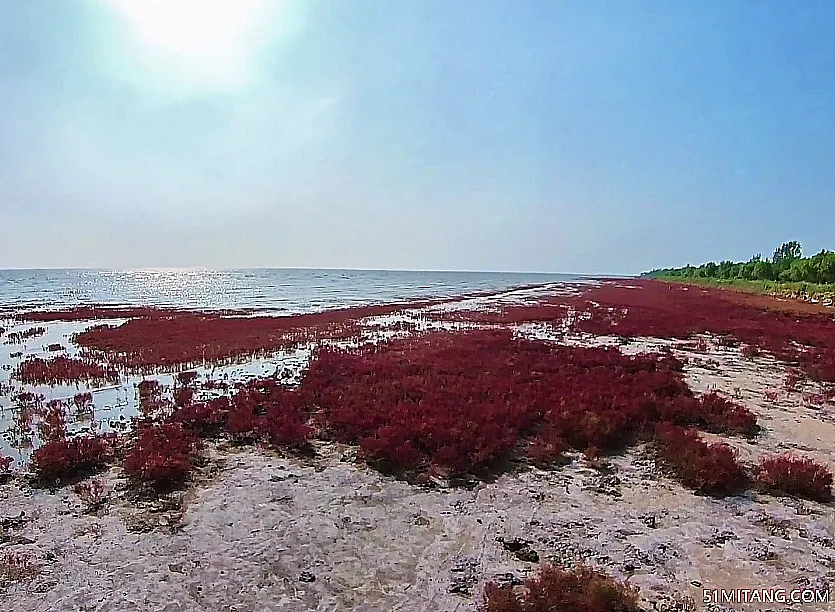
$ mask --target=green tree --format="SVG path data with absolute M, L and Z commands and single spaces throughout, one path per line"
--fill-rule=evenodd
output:
M 758 261 L 754 264 L 753 277 L 754 280 L 774 280 L 774 272 L 772 264 L 767 261 Z
M 783 244 L 775 250 L 772 260 L 774 264 L 788 264 L 786 267 L 796 260 L 802 258 L 802 247 L 800 243 L 796 241 L 790 241 Z

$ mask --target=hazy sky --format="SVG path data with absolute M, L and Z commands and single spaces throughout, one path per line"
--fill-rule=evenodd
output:
M 772 251 L 782 240 L 799 239 L 807 252 L 835 246 L 835 4 L 829 0 L 683 1 L 443 0 L 316 1 L 242 0 L 0 0 L 0 267 L 335 267 L 506 270 L 617 273 Z

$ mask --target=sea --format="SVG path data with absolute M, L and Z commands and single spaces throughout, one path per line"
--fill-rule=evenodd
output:
M 499 291 L 524 286 L 566 282 L 584 279 L 579 275 L 530 273 L 356 270 L 321 269 L 249 269 L 227 270 L 177 269 L 109 270 L 78 269 L 0 270 L 0 309 L 55 309 L 84 305 L 155 306 L 194 309 L 254 309 L 290 314 L 313 312 L 337 308 L 456 296 L 485 291 Z

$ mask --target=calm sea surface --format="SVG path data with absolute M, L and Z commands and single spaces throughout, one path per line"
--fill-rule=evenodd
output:
M 56 308 L 87 304 L 168 306 L 200 309 L 229 308 L 252 308 L 295 313 L 430 297 L 448 297 L 485 290 L 499 290 L 532 284 L 564 282 L 581 278 L 573 275 L 512 273 L 327 270 L 291 269 L 196 270 L 192 269 L 118 270 L 60 269 L 56 270 L 0 270 L 0 307 L 25 308 Z

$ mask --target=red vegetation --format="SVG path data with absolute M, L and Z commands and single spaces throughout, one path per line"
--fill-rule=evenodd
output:
M 47 409 L 42 415 L 41 421 L 38 425 L 38 431 L 42 440 L 46 441 L 50 441 L 62 439 L 66 437 L 66 415 L 63 403 L 57 400 L 51 400 L 47 405 Z
M 151 379 L 142 380 L 138 385 L 139 399 L 139 409 L 144 419 L 150 422 L 159 420 L 168 415 L 172 407 L 170 402 L 165 396 L 165 388 L 157 380 Z
M 701 439 L 695 429 L 687 429 L 667 424 L 662 424 L 657 427 L 657 437 L 659 457 L 681 483 L 703 494 L 720 497 L 741 492 L 747 486 L 747 477 L 738 462 L 736 450 L 724 443 L 708 444 Z
M 253 380 L 242 386 L 232 398 L 226 426 L 227 431 L 235 437 L 242 440 L 249 440 L 265 438 L 274 445 L 301 448 L 307 444 L 311 429 L 306 424 L 309 415 L 302 407 L 299 393 L 286 389 L 272 378 Z
M 265 316 L 237 317 L 203 313 L 178 313 L 165 317 L 149 317 L 133 319 L 117 327 L 102 326 L 89 329 L 77 335 L 75 340 L 78 344 L 107 357 L 109 361 L 137 370 L 148 370 L 158 367 L 175 367 L 181 365 L 226 362 L 255 355 L 266 354 L 303 342 L 324 338 L 341 339 L 358 335 L 357 321 L 362 318 L 394 313 L 407 307 L 418 308 L 435 302 L 407 303 L 341 309 L 309 314 L 280 317 Z
M 198 373 L 195 371 L 184 371 L 178 373 L 176 377 L 178 382 L 182 385 L 185 386 L 191 385 L 198 377 Z
M 94 479 L 90 481 L 78 483 L 72 489 L 78 496 L 89 508 L 94 509 L 101 506 L 107 500 L 109 493 L 103 481 L 99 479 Z
M 784 386 L 786 390 L 791 392 L 795 392 L 799 390 L 799 385 L 802 379 L 802 373 L 796 370 L 792 369 L 787 374 L 786 378 L 784 382 Z
M 351 351 L 321 349 L 302 382 L 299 393 L 309 404 L 319 408 L 316 419 L 326 434 L 344 443 L 358 443 L 364 456 L 397 469 L 413 469 L 432 464 L 454 474 L 482 468 L 508 457 L 515 449 L 520 438 L 532 439 L 526 454 L 535 462 L 552 462 L 566 445 L 583 450 L 592 446 L 607 452 L 622 447 L 660 422 L 706 426 L 713 430 L 751 433 L 756 421 L 745 409 L 715 396 L 696 399 L 680 375 L 681 363 L 671 357 L 652 355 L 626 356 L 614 349 L 569 347 L 516 338 L 508 330 L 429 334 Z
M 591 314 L 589 318 L 579 318 L 576 322 L 577 329 L 597 335 L 613 333 L 622 336 L 650 336 L 666 338 L 686 338 L 695 334 L 710 333 L 750 345 L 745 352 L 762 349 L 787 362 L 799 363 L 803 371 L 815 380 L 835 381 L 835 325 L 831 313 L 794 312 L 775 300 L 741 293 L 647 280 L 628 281 L 634 288 L 628 287 L 621 283 L 609 283 L 584 293 L 579 307 Z
M 716 433 L 726 433 L 750 436 L 755 435 L 759 430 L 757 423 L 756 416 L 746 408 L 732 401 L 719 396 L 715 391 L 704 395 L 700 398 L 701 418 L 692 420 L 692 424 L 698 425 L 709 431 Z
M 112 447 L 113 437 L 108 435 L 69 438 L 61 438 L 50 441 L 33 452 L 32 459 L 32 465 L 38 477 L 43 481 L 53 481 L 59 479 L 67 479 L 99 470 L 112 458 Z
M 163 424 L 143 427 L 139 430 L 137 439 L 125 458 L 124 469 L 126 475 L 134 480 L 147 482 L 157 488 L 165 488 L 180 484 L 187 479 L 193 467 L 192 456 L 199 444 L 199 439 L 195 434 L 176 423 Z
M 74 394 L 73 401 L 74 405 L 78 408 L 80 408 L 92 403 L 93 397 L 90 392 L 85 392 L 81 393 Z
M 41 394 L 36 394 L 32 392 L 21 392 L 14 396 L 13 400 L 19 405 L 25 407 L 36 408 L 41 406 L 45 396 Z
M 479 612 L 636 612 L 640 610 L 637 590 L 626 583 L 619 582 L 593 569 L 582 566 L 566 570 L 547 565 L 540 568 L 538 575 L 527 579 L 522 589 L 500 586 L 489 582 L 485 590 L 485 601 L 479 608 Z
M 41 384 L 53 386 L 58 384 L 83 383 L 98 385 L 109 383 L 114 384 L 119 382 L 119 374 L 115 369 L 102 366 L 94 362 L 63 356 L 59 356 L 49 360 L 38 358 L 29 359 L 20 363 L 13 376 L 25 383 L 34 385 Z
M 789 495 L 826 503 L 832 501 L 832 474 L 828 467 L 810 459 L 785 454 L 763 458 L 756 469 L 756 480 L 757 486 L 761 491 L 781 495 Z
M 13 462 L 13 457 L 4 457 L 0 454 L 0 481 L 1 481 L 11 475 L 11 467 L 10 467 Z
M 224 428 L 228 420 L 230 408 L 229 398 L 221 397 L 206 402 L 196 403 L 180 407 L 174 411 L 169 420 L 174 423 L 178 423 L 204 437 L 210 438 L 218 435 Z
M 769 402 L 773 402 L 777 401 L 778 397 L 778 391 L 765 391 L 764 394 L 764 399 Z
M 7 337 L 7 344 L 16 344 L 24 342 L 28 339 L 40 336 L 46 333 L 46 329 L 42 327 L 32 327 L 20 332 L 10 332 Z

